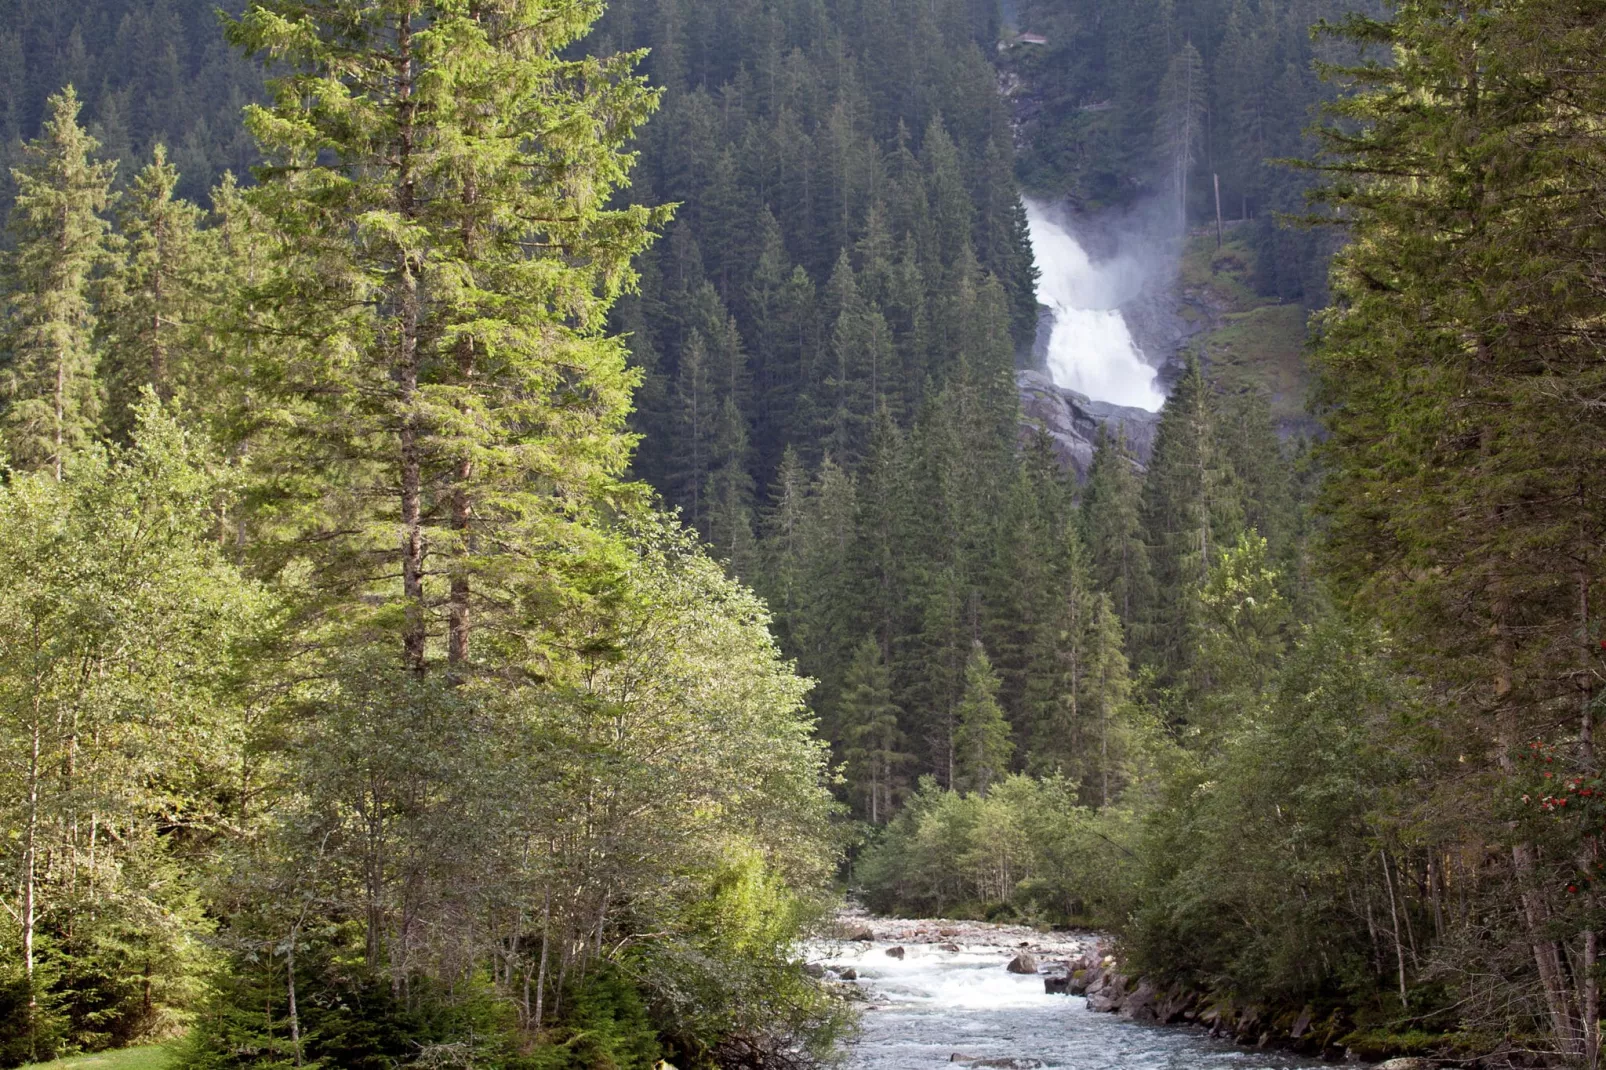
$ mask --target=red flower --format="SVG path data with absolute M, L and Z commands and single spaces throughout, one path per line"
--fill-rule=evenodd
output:
M 1577 885 L 1568 885 L 1566 890 L 1570 893 L 1576 894 L 1578 890 Z

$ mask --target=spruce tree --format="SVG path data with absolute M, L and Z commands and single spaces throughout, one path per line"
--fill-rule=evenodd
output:
M 11 464 L 23 470 L 48 469 L 60 480 L 67 454 L 89 443 L 98 433 L 102 401 L 94 342 L 97 315 L 89 294 L 93 275 L 107 257 L 108 210 L 115 163 L 94 160 L 98 144 L 78 123 L 79 101 L 71 86 L 50 98 L 41 136 L 26 146 L 20 166 L 11 173 L 18 189 L 8 224 L 15 250 L 5 257 L 4 280 L 6 307 L 5 358 L 0 387 L 5 407 L 0 418 L 0 439 Z
M 632 161 L 625 144 L 658 101 L 633 68 L 637 57 L 570 57 L 565 48 L 585 34 L 598 11 L 584 4 L 556 9 L 509 0 L 465 6 L 428 0 L 385 0 L 368 6 L 355 24 L 343 0 L 256 0 L 227 30 L 235 44 L 280 66 L 271 104 L 248 108 L 247 123 L 271 159 L 250 199 L 278 236 L 281 273 L 258 293 L 259 329 L 282 341 L 273 373 L 293 447 L 275 457 L 342 514 L 339 525 L 316 521 L 298 531 L 330 589 L 343 591 L 345 624 L 362 617 L 397 632 L 403 662 L 417 673 L 429 666 L 434 638 L 445 636 L 445 658 L 459 673 L 469 659 L 469 633 L 490 614 L 575 593 L 591 563 L 586 528 L 614 491 L 629 455 L 625 421 L 633 381 L 620 341 L 605 334 L 608 308 L 634 278 L 630 262 L 666 214 L 641 207 L 608 208 Z M 505 569 L 512 546 L 567 548 L 534 569 Z M 545 598 L 516 590 L 531 582 L 550 589 Z
M 674 388 L 671 412 L 674 430 L 672 466 L 669 475 L 669 497 L 694 527 L 702 528 L 706 518 L 706 495 L 709 473 L 713 465 L 714 439 L 719 429 L 717 403 L 708 350 L 701 331 L 693 330 L 681 354 Z
M 1121 621 L 1108 595 L 1100 592 L 1094 599 L 1086 646 L 1087 658 L 1083 690 L 1086 697 L 1083 705 L 1084 715 L 1098 744 L 1098 758 L 1096 764 L 1098 806 L 1109 806 L 1123 785 L 1123 760 L 1139 741 L 1133 738 L 1132 684 Z M 1084 795 L 1089 794 L 1090 784 L 1084 783 Z
M 861 592 L 851 565 L 858 555 L 857 512 L 857 485 L 853 475 L 827 456 L 815 474 L 802 527 L 798 605 L 794 635 L 798 651 L 821 684 L 821 712 L 827 737 L 839 743 L 842 738 L 835 708 L 846 666 L 860 637 L 866 633 Z
M 1143 623 L 1141 659 L 1155 666 L 1166 684 L 1182 682 L 1190 665 L 1196 608 L 1195 592 L 1205 583 L 1218 555 L 1242 527 L 1242 515 L 1232 468 L 1220 441 L 1216 397 L 1196 358 L 1189 356 L 1184 373 L 1165 404 L 1143 490 L 1143 522 L 1155 593 Z
M 935 231 L 942 265 L 952 266 L 959 258 L 962 250 L 970 245 L 974 210 L 973 200 L 967 186 L 958 149 L 940 118 L 933 118 L 925 131 L 921 151 L 921 159 L 926 175 L 926 191 L 931 207 L 931 221 Z
M 762 567 L 754 585 L 764 595 L 774 614 L 777 633 L 789 643 L 797 627 L 802 604 L 805 526 L 807 521 L 809 478 L 807 470 L 794 449 L 788 446 L 769 485 L 770 500 L 760 519 L 759 552 Z
M 165 146 L 157 144 L 150 164 L 140 171 L 118 208 L 119 232 L 127 247 L 102 319 L 107 355 L 105 376 L 110 397 L 109 427 L 114 435 L 125 436 L 131 429 L 133 408 L 142 387 L 149 385 L 163 400 L 178 398 L 191 405 L 217 403 L 211 389 L 221 358 L 207 338 L 207 318 L 221 296 L 221 249 L 218 232 L 203 230 L 204 211 L 175 195 L 180 176 L 169 162 Z
M 1007 775 L 1014 748 L 1010 726 L 998 701 L 1000 682 L 982 645 L 975 642 L 965 666 L 963 695 L 958 706 L 953 743 L 955 758 L 956 788 L 985 795 L 991 787 Z
M 905 759 L 901 749 L 903 734 L 898 724 L 901 711 L 894 701 L 891 675 L 881 648 L 874 637 L 867 637 L 857 648 L 845 676 L 839 710 L 845 747 L 844 756 L 850 792 L 861 800 L 862 814 L 873 824 L 883 824 L 893 813 L 897 771 Z
M 1238 485 L 1244 523 L 1267 541 L 1272 560 L 1282 565 L 1292 560 L 1296 550 L 1294 543 L 1298 520 L 1293 480 L 1294 467 L 1279 438 L 1264 391 L 1252 385 L 1227 395 L 1222 404 L 1220 440 Z
M 978 216 L 976 244 L 979 259 L 989 272 L 1002 283 L 1009 300 L 1011 336 L 1018 345 L 1030 345 L 1036 334 L 1038 323 L 1037 283 L 1039 272 L 1034 262 L 1024 204 L 1021 200 L 1008 149 L 994 139 L 988 143 L 981 170 L 979 200 L 984 209 Z
M 1023 654 L 1026 660 L 1025 687 L 1021 716 L 1016 722 L 1029 746 L 1028 766 L 1039 773 L 1055 773 L 1083 781 L 1090 772 L 1091 737 L 1089 711 L 1098 705 L 1091 691 L 1094 604 L 1099 595 L 1091 584 L 1086 556 L 1079 534 L 1074 530 L 1062 535 L 1057 546 L 1057 568 L 1045 587 L 1041 621 L 1027 640 Z
M 753 521 L 754 482 L 748 470 L 749 444 L 746 422 L 733 398 L 726 395 L 721 405 L 713 447 L 713 466 L 704 496 L 706 535 L 717 557 L 726 563 L 733 575 L 751 583 L 756 567 Z
M 1101 428 L 1083 494 L 1081 520 L 1094 583 L 1107 594 L 1129 632 L 1140 620 L 1153 595 L 1148 549 L 1144 539 L 1142 512 L 1143 481 L 1122 433 L 1112 434 Z

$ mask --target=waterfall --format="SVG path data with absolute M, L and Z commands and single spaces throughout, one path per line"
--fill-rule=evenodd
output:
M 1141 276 L 1122 262 L 1094 263 L 1072 234 L 1050 218 L 1043 207 L 1027 200 L 1025 204 L 1035 259 L 1039 269 L 1038 300 L 1052 311 L 1053 323 L 1047 353 L 1047 369 L 1056 384 L 1100 401 L 1158 411 L 1166 398 L 1156 382 L 1156 369 L 1148 364 L 1132 336 L 1120 307 L 1141 289 Z

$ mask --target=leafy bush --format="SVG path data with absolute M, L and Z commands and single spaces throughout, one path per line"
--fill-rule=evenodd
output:
M 1015 774 L 986 795 L 944 791 L 930 778 L 924 779 L 904 810 L 864 851 L 856 871 L 857 890 L 869 907 L 880 912 L 931 915 L 975 914 L 993 921 L 1025 916 L 1060 923 L 1119 917 L 1131 817 L 1119 807 L 1096 812 L 1078 802 L 1075 784 L 1059 777 L 1040 779 Z

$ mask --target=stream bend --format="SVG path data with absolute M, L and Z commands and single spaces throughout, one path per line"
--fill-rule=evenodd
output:
M 926 1070 L 956 1064 L 988 1068 L 1065 1068 L 1069 1070 L 1281 1070 L 1321 1066 L 1319 1062 L 1280 1052 L 1249 1050 L 1211 1039 L 1195 1028 L 1138 1024 L 1116 1015 L 1090 1012 L 1081 997 L 1045 994 L 1042 975 L 1011 974 L 1006 966 L 1026 943 L 1043 970 L 1092 948 L 1093 938 L 1068 934 L 1042 934 L 1020 927 L 951 922 L 902 922 L 878 919 L 871 923 L 877 938 L 871 942 L 839 942 L 817 945 L 810 957 L 839 976 L 849 970 L 865 999 L 861 1035 L 850 1051 L 846 1065 L 857 1070 Z M 887 955 L 895 946 L 903 949 L 902 959 Z

